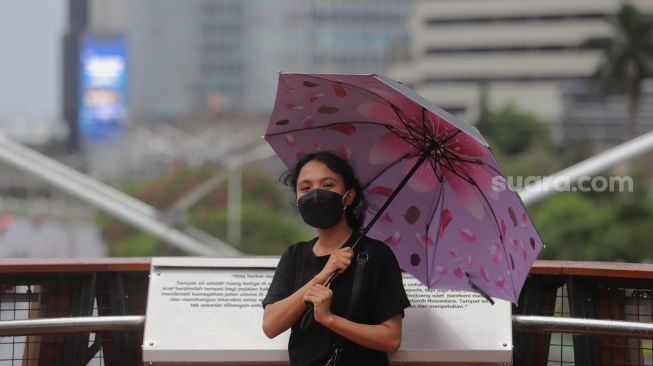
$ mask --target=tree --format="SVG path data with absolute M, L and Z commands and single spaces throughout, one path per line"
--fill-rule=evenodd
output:
M 602 231 L 610 225 L 613 217 L 612 211 L 583 195 L 569 192 L 571 193 L 561 193 L 539 204 L 530 211 L 534 223 L 542 237 L 545 247 L 539 256 L 540 259 L 572 260 L 596 260 L 604 257 L 602 251 L 608 249 L 599 245 L 596 241 Z M 594 249 L 600 253 L 587 254 Z
M 306 240 L 314 236 L 306 225 L 300 224 L 301 220 L 298 215 L 292 216 L 286 215 L 276 210 L 272 210 L 262 205 L 250 201 L 245 203 L 242 208 L 242 225 L 243 229 L 241 242 L 235 247 L 245 254 L 262 255 L 280 255 L 288 245 L 301 240 Z M 191 224 L 216 237 L 226 237 L 227 219 L 227 211 L 222 209 L 195 212 L 190 218 Z
M 559 194 L 535 205 L 529 209 L 533 221 L 541 235 L 546 247 L 539 256 L 540 259 L 575 260 L 623 261 L 632 262 L 653 262 L 653 202 L 647 198 L 648 190 L 645 186 L 645 181 L 635 180 L 635 186 L 642 185 L 640 192 L 604 193 L 596 193 L 567 192 Z M 642 199 L 632 199 L 633 195 Z
M 498 148 L 501 152 L 512 156 L 520 154 L 537 144 L 541 144 L 548 145 L 550 141 L 548 130 L 548 124 L 532 114 L 522 110 L 513 104 L 509 104 L 495 111 L 486 111 L 482 113 L 482 117 L 477 126 L 480 132 L 491 142 L 493 147 Z
M 303 225 L 295 210 L 289 210 L 288 191 L 273 180 L 254 172 L 244 171 L 243 179 L 242 239 L 237 248 L 244 253 L 262 255 L 281 254 L 285 247 L 294 242 L 310 238 L 312 234 L 309 228 Z M 192 169 L 184 166 L 180 166 L 165 177 L 148 181 L 134 182 L 123 188 L 127 193 L 163 211 L 179 197 L 210 177 L 216 171 L 206 168 Z M 110 256 L 132 256 L 183 255 L 184 253 L 164 243 L 152 235 L 129 226 L 106 214 L 101 213 L 98 217 L 104 239 L 109 245 Z M 227 217 L 227 195 L 226 184 L 216 188 L 188 211 L 188 223 L 219 238 L 226 237 Z
M 605 37 L 597 37 L 586 40 L 582 46 L 589 48 L 599 48 L 603 50 L 603 60 L 595 72 L 594 77 L 604 91 L 613 90 L 624 93 L 628 100 L 628 116 L 624 128 L 625 140 L 631 139 L 636 136 L 638 111 L 642 90 L 642 82 L 653 74 L 651 59 L 653 55 L 653 19 L 651 15 L 642 13 L 630 3 L 625 3 L 611 19 L 612 35 Z

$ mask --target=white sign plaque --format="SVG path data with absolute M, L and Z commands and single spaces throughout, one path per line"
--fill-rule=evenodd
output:
M 261 326 L 263 310 L 261 302 L 271 281 L 278 259 L 269 257 L 209 258 L 174 257 L 170 258 L 153 258 L 149 286 L 143 349 L 143 362 L 165 363 L 176 362 L 230 364 L 284 363 L 288 361 L 287 346 L 289 331 L 273 339 L 269 339 L 263 334 Z M 412 305 L 405 313 L 402 345 L 399 351 L 391 356 L 391 363 L 405 365 L 416 363 L 442 364 L 461 363 L 505 364 L 511 362 L 512 350 L 511 304 L 495 298 L 495 305 L 491 305 L 478 294 L 460 291 L 430 290 L 408 274 L 404 274 L 404 284 Z

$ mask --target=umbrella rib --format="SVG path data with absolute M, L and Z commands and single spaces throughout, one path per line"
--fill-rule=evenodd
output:
M 472 164 L 483 166 L 488 168 L 495 172 L 495 173 L 503 175 L 503 173 L 491 165 L 480 160 L 476 160 L 466 159 L 461 157 L 457 155 L 453 152 L 448 149 L 444 149 L 444 150 L 448 155 L 444 158 L 449 159 L 456 161 Z
M 441 141 L 441 145 L 445 148 L 443 149 L 448 150 L 444 145 L 450 141 L 452 139 L 462 132 L 463 131 L 459 129 L 455 132 L 450 136 Z
M 444 140 L 438 141 L 437 136 L 433 137 L 432 139 L 433 141 L 437 141 L 440 145 L 444 147 L 448 142 L 462 132 L 462 130 L 458 128 L 457 128 L 455 132 L 450 136 L 445 136 Z M 431 115 L 427 112 L 431 112 L 429 110 L 424 107 L 422 107 L 423 119 L 424 120 L 428 119 L 431 123 L 433 126 L 433 123 L 431 119 L 426 117 L 428 117 Z M 434 127 L 436 135 L 439 126 L 437 125 L 441 122 L 439 120 L 435 126 Z M 426 129 L 424 126 L 424 130 L 426 131 Z
M 426 123 L 428 114 L 426 108 L 422 107 L 422 128 L 423 132 L 422 136 L 423 142 L 423 146 L 429 146 L 430 141 L 427 141 L 427 135 L 426 130 L 427 132 L 427 127 Z
M 410 136 L 403 136 L 394 128 L 390 128 L 391 131 L 395 133 L 398 137 L 419 151 L 422 151 L 432 145 L 437 145 L 443 148 L 446 143 L 463 131 L 458 128 L 451 136 L 447 136 L 439 142 L 437 137 L 431 136 L 427 133 L 428 129 L 427 128 L 426 122 L 429 118 L 428 109 L 422 107 L 422 133 L 408 123 L 407 122 L 400 109 L 391 103 L 391 107 L 399 117 L 401 122 Z
M 431 220 L 432 220 L 434 216 L 437 211 L 438 202 L 440 201 L 442 197 L 441 196 L 443 184 L 443 176 L 439 175 L 437 171 L 438 163 L 430 159 L 429 160 L 429 164 L 431 167 L 439 183 L 439 191 L 437 197 L 437 198 L 433 201 L 437 203 L 435 204 L 435 208 L 430 215 L 430 220 L 427 221 L 427 230 L 430 226 Z M 431 212 L 431 210 L 428 211 Z
M 401 136 L 398 132 L 394 131 L 397 136 L 402 139 L 408 143 L 412 146 L 419 150 L 422 150 L 417 143 L 415 142 L 419 140 L 419 134 L 417 130 L 407 122 L 405 116 L 397 106 L 391 103 L 389 104 L 393 110 L 397 115 L 399 117 L 400 121 L 410 136 L 410 138 L 406 136 Z
M 439 185 L 439 190 L 438 195 L 436 201 L 435 199 L 436 204 L 430 219 L 428 222 L 428 226 L 430 226 L 430 224 L 438 209 L 438 206 L 437 208 L 439 202 L 444 200 L 443 193 L 443 176 L 439 176 L 437 172 L 438 163 L 434 161 L 429 161 L 429 162 L 440 184 Z M 439 231 L 438 234 L 437 238 L 439 238 Z
M 438 177 L 440 182 L 438 190 L 437 198 L 434 200 L 435 204 L 435 208 L 430 215 L 429 219 L 427 220 L 426 231 L 428 237 L 428 232 L 431 226 L 431 223 L 436 215 L 437 211 L 442 212 L 442 208 L 444 207 L 444 184 L 442 184 L 442 180 Z M 438 248 L 440 236 L 440 230 L 442 215 L 440 216 L 437 227 L 435 243 L 433 251 L 433 261 L 435 261 L 436 256 Z M 426 251 L 427 259 L 427 279 L 431 278 L 430 277 L 431 267 L 431 261 L 428 257 L 428 250 Z M 436 174 L 437 177 L 437 172 L 435 168 Z
M 485 202 L 486 209 L 490 211 L 491 215 L 490 215 L 494 220 L 495 225 L 500 238 L 502 243 L 504 242 L 503 234 L 502 234 L 500 229 L 500 225 L 497 219 L 496 214 L 493 209 L 484 193 L 482 192 L 474 180 L 470 177 L 466 175 L 464 177 L 460 172 L 456 171 L 452 166 L 441 165 L 445 168 L 451 171 L 455 175 L 469 183 L 477 192 L 481 196 Z M 444 160 L 449 163 L 447 159 Z

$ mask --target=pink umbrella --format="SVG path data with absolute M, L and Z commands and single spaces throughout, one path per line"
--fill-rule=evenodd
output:
M 477 291 L 492 301 L 488 296 L 504 299 L 516 303 L 528 272 L 542 247 L 542 240 L 533 225 L 518 195 L 512 191 L 488 144 L 475 127 L 467 124 L 427 101 L 404 85 L 376 75 L 352 75 L 280 73 L 276 101 L 266 135 L 267 140 L 287 167 L 291 168 L 303 155 L 320 150 L 332 151 L 347 159 L 355 169 L 372 208 L 368 214 L 364 231 L 370 236 L 383 241 L 392 248 L 403 270 L 411 274 L 430 288 Z

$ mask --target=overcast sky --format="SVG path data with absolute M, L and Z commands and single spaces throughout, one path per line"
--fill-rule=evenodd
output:
M 60 72 L 61 44 L 67 18 L 67 0 L 0 0 L 1 7 L 0 16 L 0 121 L 9 117 L 40 118 L 58 118 L 60 114 Z

